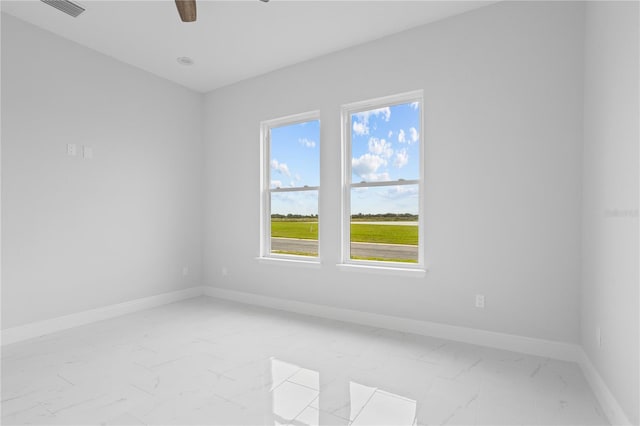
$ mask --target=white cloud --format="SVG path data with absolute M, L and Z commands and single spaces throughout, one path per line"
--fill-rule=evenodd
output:
M 389 131 L 388 134 L 388 138 L 391 139 L 393 135 L 393 131 Z
M 271 163 L 272 168 L 280 173 L 290 177 L 292 175 L 291 174 L 288 167 L 286 163 L 279 163 L 277 159 L 273 159 Z
M 369 130 L 368 123 L 354 121 L 353 126 L 353 130 L 356 135 L 365 135 L 369 133 Z
M 409 131 L 410 133 L 410 139 L 412 143 L 413 143 L 417 142 L 419 138 L 419 134 L 417 130 L 413 127 L 411 127 Z
M 301 178 L 300 174 L 296 173 L 295 176 L 294 175 L 296 181 L 301 181 L 302 178 Z
M 376 109 L 355 113 L 354 116 L 355 116 L 363 121 L 368 122 L 370 116 L 375 116 L 382 115 L 383 119 L 388 122 L 390 120 L 391 112 L 390 107 L 384 107 L 382 108 Z
M 282 187 L 282 182 L 278 180 L 272 180 L 271 183 L 271 187 L 274 188 L 278 188 Z
M 417 196 L 418 192 L 417 187 L 413 185 L 399 185 L 397 186 L 391 187 L 384 191 L 379 194 L 384 198 L 395 199 L 413 197 Z
M 306 191 L 302 192 L 278 192 L 272 193 L 271 206 L 271 214 L 301 214 L 306 215 L 318 213 L 318 199 L 317 192 L 311 191 Z
M 405 133 L 403 129 L 400 129 L 399 133 L 398 134 L 398 142 L 403 143 L 407 142 L 406 141 Z
M 391 112 L 390 107 L 385 107 L 377 109 L 360 112 L 353 114 L 355 119 L 353 123 L 353 131 L 358 135 L 365 135 L 369 134 L 369 120 L 371 116 L 381 116 L 383 120 L 387 122 L 390 120 Z
M 420 104 L 418 103 L 420 102 L 414 102 L 410 104 L 411 108 L 415 109 L 416 110 L 418 109 Z
M 384 172 L 380 173 L 373 173 L 364 177 L 368 181 L 389 181 L 391 180 L 390 176 L 388 172 Z
M 374 154 L 383 156 L 383 157 L 389 159 L 393 154 L 393 150 L 390 143 L 383 139 L 380 139 L 373 137 L 369 139 L 368 146 L 370 152 Z
M 389 181 L 391 180 L 390 176 L 388 172 L 382 172 L 380 173 L 371 173 L 365 174 L 361 176 L 362 180 L 367 182 L 384 181 Z
M 312 140 L 310 140 L 306 138 L 300 138 L 298 141 L 300 144 L 308 148 L 313 148 L 316 146 L 316 142 Z
M 379 168 L 387 164 L 387 160 L 378 155 L 373 155 L 370 153 L 366 153 L 358 158 L 352 158 L 352 169 L 354 173 L 365 181 L 380 180 L 379 177 L 385 173 L 377 173 Z
M 406 149 L 402 149 L 398 151 L 397 150 L 394 165 L 394 166 L 398 168 L 401 168 L 408 164 L 408 161 L 409 157 Z

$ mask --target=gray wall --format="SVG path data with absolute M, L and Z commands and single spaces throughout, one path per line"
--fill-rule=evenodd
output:
M 2 13 L 2 327 L 5 328 L 201 284 L 202 172 L 202 96 L 13 18 Z M 66 143 L 92 146 L 94 153 L 92 160 L 66 156 Z M 182 265 L 190 267 L 190 275 L 182 276 Z
M 320 304 L 563 341 L 579 341 L 633 423 L 639 422 L 638 405 L 638 4 L 591 2 L 584 4 L 505 2 L 288 68 L 210 93 L 204 97 L 2 14 L 2 327 L 10 327 L 200 284 Z M 422 279 L 339 271 L 340 145 L 339 110 L 340 104 L 416 89 L 425 90 L 426 206 L 426 259 L 431 271 Z M 321 242 L 324 256 L 321 270 L 259 264 L 255 259 L 259 252 L 259 121 L 319 108 L 322 115 Z M 65 156 L 66 143 L 91 146 L 95 152 L 92 160 Z M 476 292 L 487 295 L 487 308 L 482 311 L 472 307 Z M 203 220 L 205 277 L 201 277 Z M 601 329 L 602 345 L 597 344 L 596 329 Z
M 582 293 L 582 344 L 589 357 L 633 424 L 640 423 L 638 408 L 639 395 L 639 285 L 638 262 L 640 255 L 638 247 L 639 169 L 639 74 L 639 8 L 637 2 L 589 2 L 586 11 L 585 78 L 583 232 Z M 601 347 L 597 340 L 597 328 L 601 329 Z
M 211 286 L 356 310 L 445 323 L 533 337 L 579 342 L 580 243 L 584 4 L 575 2 L 543 3 L 508 2 L 501 3 L 290 67 L 207 94 L 205 102 L 205 283 Z M 340 239 L 340 105 L 416 89 L 424 89 L 426 168 L 426 225 L 424 231 L 428 275 L 421 279 L 338 270 Z M 259 121 L 316 109 L 321 111 L 321 175 L 320 238 L 323 252 L 322 267 L 317 270 L 259 263 Z M 473 306 L 476 292 L 486 295 L 486 308 L 480 311 Z M 222 276 L 223 266 L 230 274 Z

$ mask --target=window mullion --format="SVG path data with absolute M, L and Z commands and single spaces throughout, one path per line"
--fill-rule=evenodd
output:
M 292 192 L 301 191 L 299 192 L 306 191 L 317 191 L 319 190 L 319 186 L 305 186 L 303 187 L 294 187 L 276 188 L 272 188 L 271 187 L 270 192 Z
M 263 194 L 264 192 L 264 203 L 262 213 L 264 217 L 263 220 L 263 226 L 264 230 L 261 237 L 263 240 L 263 256 L 268 255 L 271 251 L 271 194 L 269 190 L 271 179 L 270 161 L 271 153 L 271 128 L 265 125 L 265 136 L 264 147 L 265 151 L 264 156 L 264 180 L 265 178 Z
M 417 180 L 406 180 L 403 179 L 395 181 L 382 181 L 368 182 L 350 183 L 350 188 L 369 187 L 393 186 L 412 185 L 419 184 L 421 180 L 415 179 Z

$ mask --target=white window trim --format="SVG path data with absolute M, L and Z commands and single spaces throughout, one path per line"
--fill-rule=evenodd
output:
M 316 269 L 321 267 L 321 262 L 317 258 L 305 256 L 296 256 L 292 255 L 285 257 L 284 255 L 276 257 L 274 256 L 264 257 L 259 257 L 255 259 L 261 264 L 271 265 L 298 267 L 316 268 Z
M 378 272 L 387 271 L 394 274 L 405 274 L 417 276 L 424 276 L 426 269 L 424 255 L 424 218 L 425 214 L 424 201 L 425 148 L 424 139 L 424 98 L 423 89 L 399 94 L 346 104 L 341 107 L 342 155 L 342 210 L 341 233 L 341 263 L 337 265 L 339 270 L 348 270 L 372 272 Z M 360 260 L 350 258 L 351 191 L 352 187 L 375 186 L 388 186 L 389 182 L 380 183 L 376 182 L 364 183 L 352 183 L 351 114 L 368 110 L 408 103 L 420 102 L 420 171 L 418 180 L 399 180 L 398 185 L 417 184 L 419 193 L 419 210 L 418 227 L 419 231 L 418 252 L 418 263 L 412 263 Z
M 380 266 L 379 263 L 373 264 L 368 264 L 373 262 L 367 262 L 367 264 L 343 263 L 337 265 L 338 270 L 342 271 L 364 273 L 370 273 L 380 275 L 388 275 L 402 277 L 424 278 L 428 272 L 428 268 L 420 268 L 416 266 L 412 268 L 400 267 L 395 267 L 399 263 L 391 262 L 385 262 L 385 265 Z M 366 261 L 360 261 L 364 263 Z
M 260 124 L 260 149 L 261 169 L 260 190 L 261 194 L 260 201 L 260 254 L 257 260 L 264 261 L 286 262 L 290 264 L 314 266 L 320 264 L 321 249 L 320 238 L 318 240 L 318 257 L 271 253 L 271 192 L 307 191 L 318 190 L 318 211 L 320 207 L 320 186 L 297 188 L 270 188 L 270 129 L 286 125 L 293 125 L 309 121 L 320 120 L 320 111 L 316 110 L 263 121 Z M 320 228 L 320 222 L 318 222 L 318 237 Z M 319 169 L 321 174 L 321 166 Z

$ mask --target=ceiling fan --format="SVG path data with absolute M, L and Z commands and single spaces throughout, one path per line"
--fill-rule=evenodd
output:
M 175 0 L 176 5 L 181 19 L 184 22 L 192 22 L 196 21 L 197 14 L 196 11 L 196 0 Z M 267 2 L 270 0 L 260 0 L 263 2 Z

